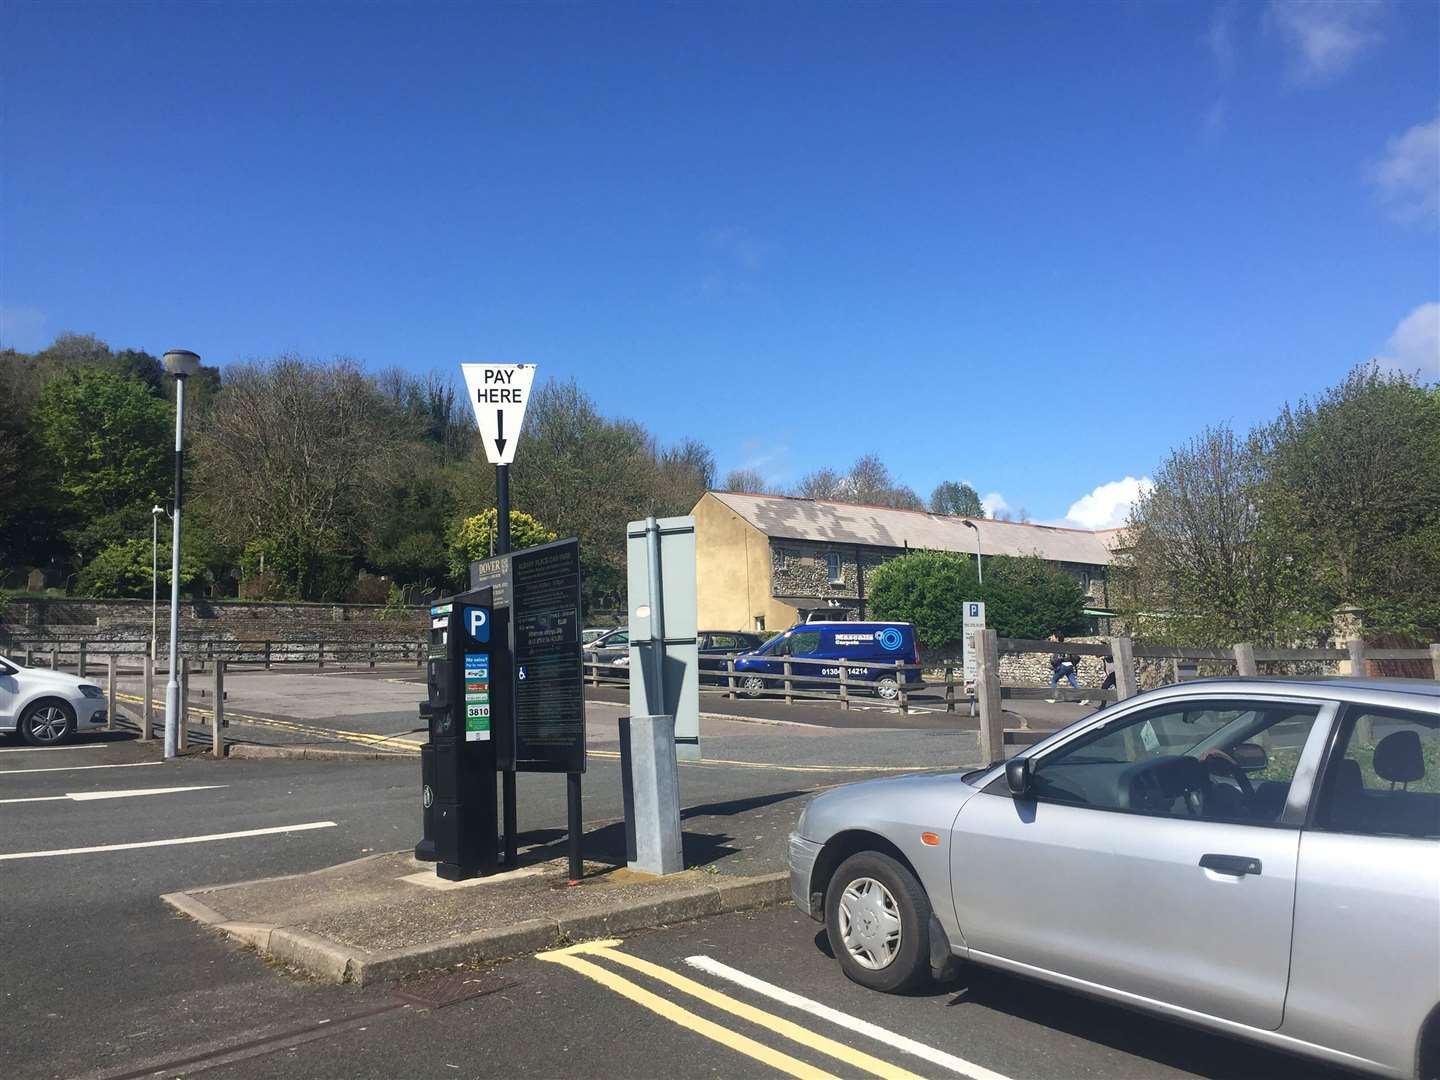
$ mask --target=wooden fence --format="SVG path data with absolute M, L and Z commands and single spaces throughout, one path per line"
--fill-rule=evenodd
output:
M 397 639 L 341 642 L 284 640 L 243 641 L 219 639 L 181 639 L 177 652 L 203 670 L 222 660 L 231 668 L 264 668 L 302 664 L 317 667 L 374 667 L 378 664 L 411 664 L 423 667 L 428 647 L 426 641 Z M 139 670 L 139 661 L 149 654 L 150 638 L 88 640 L 70 639 L 20 638 L 10 646 L 12 658 L 26 666 L 45 666 L 55 669 L 70 668 L 83 677 L 88 675 L 90 662 L 97 658 L 115 656 L 135 664 L 131 671 Z M 168 642 L 161 642 L 161 662 L 168 656 Z

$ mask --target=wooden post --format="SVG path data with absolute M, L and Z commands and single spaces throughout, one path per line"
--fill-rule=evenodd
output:
M 955 711 L 954 687 L 954 670 L 953 665 L 946 665 L 945 670 L 946 687 L 945 691 L 946 713 L 952 713 Z
M 908 673 L 905 669 L 903 661 L 897 659 L 895 663 L 896 673 L 896 681 L 899 705 L 902 713 L 908 714 L 908 701 L 907 678 Z
M 428 639 L 422 639 L 416 653 L 416 663 L 417 667 L 424 667 L 428 651 Z
M 117 656 L 113 653 L 109 653 L 107 659 L 107 716 L 106 731 L 113 731 L 115 726 L 115 718 L 117 685 Z
M 25 667 L 33 667 L 33 648 L 27 645 L 25 649 Z
M 849 681 L 849 664 L 847 660 L 841 659 L 839 663 L 839 692 L 842 710 L 847 712 L 850 708 Z
M 224 745 L 221 731 L 224 719 L 224 672 L 225 662 L 217 659 L 214 663 L 214 698 L 212 714 L 212 754 L 216 759 L 224 757 Z
M 58 648 L 52 647 L 50 654 L 50 668 L 53 672 L 59 669 L 59 662 L 60 652 Z
M 183 753 L 188 747 L 189 673 L 189 662 L 188 657 L 181 657 L 179 661 L 178 690 L 178 697 L 177 750 Z
M 1440 681 L 1440 643 L 1432 643 L 1429 647 L 1434 677 Z
M 264 643 L 264 668 L 270 671 L 272 662 L 271 657 L 271 651 L 272 645 L 271 641 L 267 640 Z
M 147 654 L 143 661 L 143 700 L 141 726 L 141 741 L 147 741 L 153 739 L 153 700 L 154 659 Z
M 1254 652 L 1254 646 L 1250 643 L 1236 643 L 1233 648 L 1237 672 L 1238 676 L 1247 677 L 1256 676 L 1258 672 Z
M 735 667 L 735 661 L 733 657 L 729 657 L 726 662 L 727 678 L 727 698 L 732 700 L 736 698 Z
M 1111 637 L 1110 642 L 1110 650 L 1115 667 L 1117 701 L 1136 695 L 1138 691 L 1138 686 L 1135 668 L 1132 639 L 1128 637 Z
M 79 642 L 78 663 L 78 667 L 77 672 L 79 677 L 84 678 L 87 674 L 87 642 L 83 639 Z
M 1353 638 L 1347 642 L 1350 669 L 1349 674 L 1353 677 L 1363 678 L 1366 674 L 1365 645 L 1363 639 Z
M 368 666 L 370 669 L 374 669 L 376 664 L 375 655 L 375 643 L 371 641 L 368 647 Z
M 999 678 L 998 651 L 998 633 L 991 628 L 977 636 L 977 654 L 976 689 L 979 708 L 979 732 L 981 757 L 985 763 L 999 762 L 1005 759 L 1003 718 Z
M 322 641 L 317 644 L 317 662 L 319 671 L 324 669 L 324 657 L 325 643 Z
M 784 660 L 785 690 L 785 694 L 784 699 L 787 704 L 793 704 L 792 667 L 792 662 L 788 659 Z

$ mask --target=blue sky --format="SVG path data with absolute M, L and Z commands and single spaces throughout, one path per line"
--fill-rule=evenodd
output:
M 94 333 L 118 347 L 192 347 L 213 364 L 290 352 L 456 374 L 460 361 L 537 362 L 541 377 L 575 378 L 608 412 L 636 417 L 666 440 L 695 435 L 714 447 L 721 470 L 751 465 L 777 483 L 875 451 L 924 496 L 941 479 L 964 479 L 1038 519 L 1104 525 L 1171 446 L 1217 420 L 1247 426 L 1372 356 L 1438 374 L 1440 6 L 1430 3 L 552 4 L 0 3 L 0 337 L 15 348 L 39 348 L 62 329 Z

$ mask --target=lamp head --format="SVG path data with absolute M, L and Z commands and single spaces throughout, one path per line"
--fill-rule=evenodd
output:
M 963 519 L 963 526 L 976 530 L 978 533 L 978 528 L 974 522 L 968 519 Z
M 201 358 L 196 354 L 187 350 L 171 350 L 164 354 L 163 365 L 167 373 L 178 379 L 182 379 L 197 373 L 201 365 Z

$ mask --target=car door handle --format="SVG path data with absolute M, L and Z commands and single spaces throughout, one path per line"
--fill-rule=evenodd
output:
M 1219 873 L 1243 877 L 1249 874 L 1260 875 L 1262 870 L 1261 860 L 1250 857 L 1234 855 L 1209 853 L 1201 856 L 1199 866 L 1204 869 L 1213 870 Z

